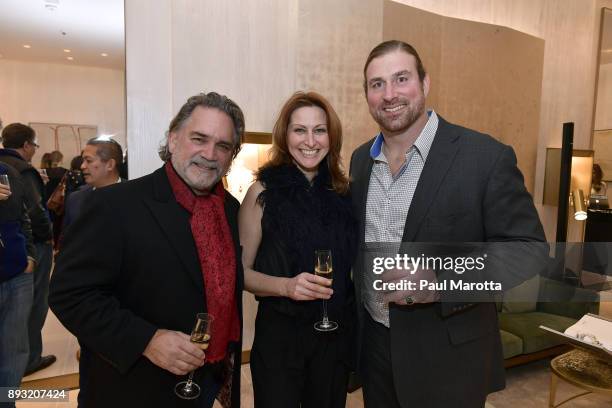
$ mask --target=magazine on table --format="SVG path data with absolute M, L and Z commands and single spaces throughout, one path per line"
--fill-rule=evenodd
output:
M 591 351 L 602 357 L 612 360 L 612 320 L 601 316 L 589 313 L 585 315 L 577 322 L 573 325 L 567 328 L 563 333 L 545 326 L 541 325 L 539 327 L 564 341 L 577 347 Z

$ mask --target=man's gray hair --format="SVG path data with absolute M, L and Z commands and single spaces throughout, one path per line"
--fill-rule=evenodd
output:
M 242 111 L 236 103 L 224 95 L 213 92 L 206 93 L 202 92 L 189 98 L 185 104 L 180 109 L 176 116 L 172 119 L 163 144 L 158 151 L 160 158 L 165 162 L 169 161 L 171 157 L 168 142 L 168 137 L 171 132 L 180 130 L 189 119 L 194 110 L 199 106 L 206 108 L 215 108 L 227 114 L 230 118 L 234 126 L 234 149 L 232 159 L 239 153 L 244 135 L 245 126 L 244 116 Z
M 118 172 L 123 163 L 123 150 L 120 144 L 115 140 L 109 137 L 105 136 L 100 136 L 89 139 L 85 145 L 96 146 L 96 155 L 100 158 L 102 162 L 107 162 L 112 158 L 115 162 L 115 168 Z

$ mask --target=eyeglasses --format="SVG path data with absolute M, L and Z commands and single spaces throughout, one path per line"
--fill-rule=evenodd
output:
M 36 148 L 40 148 L 40 145 L 33 141 L 29 142 L 27 143 L 29 143 L 35 147 Z

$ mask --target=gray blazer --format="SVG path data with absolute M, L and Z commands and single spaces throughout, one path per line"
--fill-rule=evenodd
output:
M 545 241 L 544 233 L 531 197 L 524 185 L 523 177 L 517 166 L 513 149 L 486 135 L 449 123 L 440 117 L 439 127 L 421 175 L 407 216 L 403 234 L 403 242 L 446 242 Z M 403 406 L 426 407 L 472 407 L 483 401 L 487 394 L 504 388 L 505 384 L 502 352 L 495 303 L 446 303 L 442 302 L 414 307 L 390 304 L 390 331 L 393 374 L 398 399 Z M 360 221 L 359 238 L 363 246 L 365 236 L 365 214 L 369 182 L 373 164 L 369 152 L 373 139 L 354 150 L 350 164 L 351 186 L 354 211 Z M 359 323 L 358 354 L 361 350 L 363 319 L 366 312 L 361 301 L 364 268 L 361 250 L 354 271 Z

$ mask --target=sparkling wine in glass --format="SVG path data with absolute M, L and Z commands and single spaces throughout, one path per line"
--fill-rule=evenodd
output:
M 192 331 L 190 341 L 195 344 L 198 344 L 202 350 L 207 350 L 211 336 L 210 331 L 213 319 L 212 315 L 205 313 L 198 313 L 196 317 L 196 321 Z M 175 387 L 175 392 L 177 396 L 183 399 L 190 400 L 198 398 L 200 394 L 200 386 L 193 381 L 193 376 L 195 371 L 191 371 L 187 380 L 179 382 Z
M 4 185 L 6 187 L 10 190 L 10 185 L 8 175 L 4 174 L 0 174 L 0 184 Z M 5 245 L 3 241 L 2 242 L 2 237 L 0 234 L 0 249 L 4 249 Z
M 10 190 L 10 185 L 8 175 L 4 174 L 0 174 L 0 184 L 2 184 L 9 188 Z
M 327 279 L 333 280 L 333 267 L 331 250 L 315 250 L 315 275 L 323 277 Z M 327 312 L 327 299 L 322 299 L 323 311 L 323 319 L 320 321 L 314 324 L 314 328 L 319 331 L 324 332 L 335 331 L 338 327 L 338 323 L 329 320 Z

